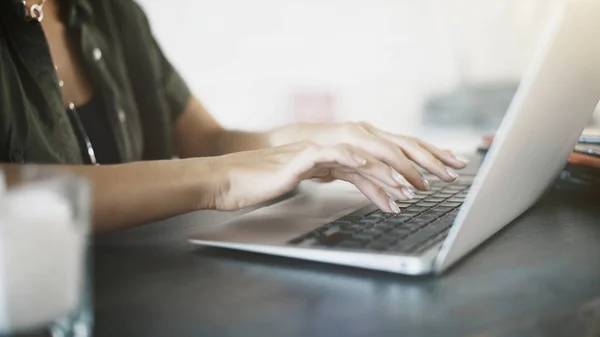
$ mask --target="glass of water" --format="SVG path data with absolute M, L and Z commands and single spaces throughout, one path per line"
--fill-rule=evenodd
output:
M 29 337 L 39 336 L 68 337 L 84 337 L 92 335 L 93 316 L 91 301 L 91 282 L 92 262 L 89 242 L 90 234 L 91 200 L 90 185 L 85 179 L 66 173 L 40 167 L 27 167 L 21 171 L 19 182 L 7 189 L 0 186 L 0 336 Z M 1 186 L 4 179 L 0 176 Z

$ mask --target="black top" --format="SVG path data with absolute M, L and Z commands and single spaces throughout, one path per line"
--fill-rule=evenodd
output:
M 93 149 L 97 163 L 102 164 L 114 164 L 120 162 L 118 150 L 115 138 L 106 115 L 106 109 L 101 96 L 97 95 L 82 106 L 76 108 L 74 112 L 77 116 L 86 135 Z M 84 135 L 78 135 L 80 139 L 80 146 L 85 159 L 87 154 L 86 145 L 86 140 Z

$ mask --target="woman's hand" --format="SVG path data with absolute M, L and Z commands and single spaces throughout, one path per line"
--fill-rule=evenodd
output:
M 210 170 L 216 177 L 215 181 L 217 188 L 212 199 L 214 203 L 208 207 L 220 210 L 235 210 L 270 200 L 291 191 L 303 180 L 314 178 L 332 178 L 346 181 L 355 185 L 363 194 L 384 211 L 389 212 L 399 212 L 398 206 L 391 199 L 405 200 L 414 196 L 407 182 L 394 170 L 375 155 L 349 144 L 321 145 L 308 141 L 260 150 L 236 153 L 223 156 L 203 159 L 211 161 Z M 425 184 L 419 172 L 412 168 L 410 162 L 392 158 L 390 153 L 390 159 L 398 170 L 407 172 L 416 185 Z
M 365 153 L 369 153 L 380 162 L 387 165 L 402 176 L 413 186 L 419 189 L 426 190 L 430 187 L 428 183 L 413 164 L 414 163 L 422 167 L 443 181 L 450 182 L 458 179 L 458 174 L 454 169 L 464 168 L 467 164 L 468 160 L 415 138 L 393 134 L 379 129 L 367 123 L 362 122 L 358 123 L 325 123 L 313 124 L 307 123 L 293 124 L 273 131 L 270 136 L 271 142 L 275 144 L 281 144 L 308 139 L 322 146 L 333 146 L 339 144 L 348 144 Z

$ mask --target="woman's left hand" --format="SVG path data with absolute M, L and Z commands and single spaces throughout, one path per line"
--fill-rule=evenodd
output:
M 395 171 L 401 172 L 403 177 L 414 187 L 423 190 L 429 189 L 428 183 L 421 175 L 411 162 L 418 165 L 445 182 L 451 182 L 457 179 L 459 174 L 454 170 L 463 168 L 467 165 L 468 160 L 449 151 L 440 149 L 417 138 L 408 136 L 399 135 L 384 131 L 364 122 L 356 123 L 303 123 L 293 124 L 271 132 L 271 142 L 277 145 L 305 140 L 309 140 L 324 146 L 331 146 L 339 144 L 349 144 L 370 154 L 388 165 Z

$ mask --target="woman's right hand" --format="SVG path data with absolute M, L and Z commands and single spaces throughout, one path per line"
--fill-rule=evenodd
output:
M 368 198 L 385 212 L 399 212 L 398 206 L 391 199 L 407 200 L 415 196 L 410 185 L 402 176 L 402 172 L 396 172 L 387 165 L 369 154 L 349 145 L 321 146 L 309 141 L 260 150 L 236 153 L 223 156 L 210 158 L 212 171 L 216 174 L 216 188 L 212 200 L 214 209 L 227 211 L 236 210 L 268 201 L 291 191 L 303 180 L 317 178 L 328 180 L 337 179 L 352 183 Z

